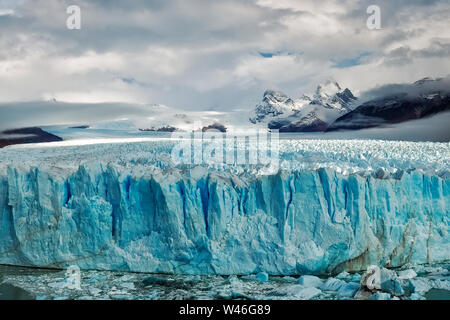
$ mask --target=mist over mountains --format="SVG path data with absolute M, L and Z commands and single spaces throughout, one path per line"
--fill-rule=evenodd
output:
M 300 98 L 292 98 L 278 90 L 265 90 L 262 101 L 253 108 L 247 110 L 205 111 L 189 111 L 156 104 L 99 103 L 95 104 L 59 102 L 55 100 L 49 101 L 6 103 L 0 104 L 1 113 L 0 130 L 58 125 L 77 126 L 82 125 L 97 129 L 120 130 L 158 130 L 165 127 L 169 127 L 179 130 L 193 130 L 219 125 L 225 128 L 238 127 L 255 127 L 279 130 L 283 133 L 294 132 L 310 133 L 343 130 L 357 130 L 397 124 L 408 121 L 425 118 L 450 110 L 450 77 L 436 79 L 426 78 L 407 84 L 384 85 L 362 93 L 357 98 L 351 89 L 341 86 L 338 82 L 330 80 L 318 85 L 313 94 L 299 94 Z M 194 127 L 198 121 L 202 123 L 198 129 Z
M 450 110 L 450 78 L 437 78 L 439 79 L 425 78 L 410 84 L 403 84 L 385 85 L 365 93 L 362 98 L 355 97 L 349 88 L 344 89 L 336 82 L 329 81 L 318 86 L 316 92 L 312 97 L 304 95 L 299 99 L 292 99 L 280 92 L 269 90 L 265 92 L 262 103 L 255 107 L 255 116 L 249 120 L 253 123 L 267 123 L 268 129 L 277 129 L 281 132 L 320 132 L 340 130 L 355 130 L 375 127 L 419 119 Z

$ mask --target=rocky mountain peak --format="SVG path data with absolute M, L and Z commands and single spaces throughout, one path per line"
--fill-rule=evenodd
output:
M 250 118 L 251 123 L 256 123 L 266 121 L 272 123 L 273 127 L 282 126 L 295 122 L 295 130 L 311 130 L 310 125 L 311 122 L 319 124 L 321 129 L 330 121 L 335 119 L 342 114 L 352 110 L 353 104 L 357 99 L 347 87 L 344 91 L 336 81 L 329 80 L 318 85 L 316 91 L 313 95 L 304 95 L 299 99 L 292 99 L 280 91 L 272 90 L 265 90 L 262 102 L 255 107 L 255 117 Z M 292 126 L 288 130 L 294 130 Z
M 341 91 L 342 91 L 341 87 L 336 81 L 332 80 L 327 80 L 327 81 L 323 83 L 318 85 L 315 94 L 315 98 L 322 97 L 328 97 L 332 96 Z

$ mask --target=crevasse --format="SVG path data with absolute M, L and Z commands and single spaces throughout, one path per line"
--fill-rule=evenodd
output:
M 71 170 L 62 170 L 9 165 L 0 176 L 0 263 L 5 264 L 60 268 L 75 264 L 86 269 L 122 270 L 144 272 L 202 274 L 247 274 L 262 271 L 276 275 L 299 274 L 325 274 L 361 270 L 372 264 L 395 267 L 407 264 L 437 263 L 450 260 L 449 208 L 450 201 L 448 176 L 439 177 L 416 170 L 405 171 L 394 178 L 380 178 L 355 174 L 343 175 L 332 169 L 280 171 L 276 174 L 246 178 L 228 173 L 203 170 L 192 174 L 192 169 L 167 168 L 159 172 L 137 173 L 126 167 L 98 164 L 81 166 Z

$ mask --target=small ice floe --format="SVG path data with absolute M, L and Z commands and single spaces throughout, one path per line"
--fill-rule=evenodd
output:
M 322 285 L 320 288 L 321 290 L 326 291 L 336 292 L 340 290 L 339 289 L 346 284 L 346 282 L 342 280 L 334 278 L 328 278 Z
M 367 299 L 370 300 L 391 300 L 391 295 L 389 293 L 381 292 L 376 292 Z
M 312 287 L 319 288 L 323 283 L 323 281 L 319 278 L 315 276 L 309 275 L 304 275 L 300 277 L 298 281 L 299 284 L 305 287 Z
M 337 292 L 339 296 L 349 298 L 355 297 L 354 296 L 360 287 L 360 284 L 358 283 L 352 282 L 342 285 L 340 288 Z
M 408 283 L 410 289 L 412 293 L 423 294 L 424 294 L 429 291 L 432 287 L 432 286 L 429 279 L 424 278 L 416 278 L 414 279 L 410 279 Z
M 285 276 L 279 279 L 279 280 L 283 282 L 296 282 L 299 280 L 294 277 L 290 276 Z
M 349 280 L 351 277 L 350 273 L 346 272 L 348 271 L 344 271 L 342 272 L 336 276 L 337 279 L 344 280 Z
M 283 296 L 287 299 L 302 300 L 310 300 L 319 296 L 323 293 L 320 289 L 312 287 L 304 287 L 301 285 L 292 285 L 285 288 L 281 289 L 277 291 L 277 295 Z
M 260 272 L 256 275 L 256 279 L 260 282 L 268 282 L 269 280 L 269 275 L 265 272 Z
M 92 296 L 98 296 L 102 291 L 103 290 L 93 287 L 88 289 L 90 290 L 89 291 Z
M 89 283 L 94 283 L 103 281 L 107 280 L 107 278 L 106 276 L 99 273 L 95 273 L 86 281 Z
M 319 296 L 322 292 L 319 289 L 312 287 L 308 288 L 306 288 L 300 289 L 296 296 L 300 299 L 303 300 L 309 300 Z
M 121 283 L 120 286 L 126 289 L 133 290 L 135 290 L 135 286 L 134 283 L 130 282 L 123 282 L 125 283 Z
M 406 269 L 408 270 L 403 270 L 398 272 L 398 278 L 401 279 L 411 279 L 416 277 L 417 275 L 417 273 L 412 269 Z

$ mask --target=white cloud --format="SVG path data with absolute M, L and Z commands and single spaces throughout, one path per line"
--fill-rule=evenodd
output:
M 79 56 L 56 58 L 54 64 L 54 68 L 56 72 L 62 73 L 70 75 L 75 74 L 81 74 L 90 72 L 95 71 L 113 71 L 122 70 L 125 65 L 123 58 L 119 53 L 109 52 L 100 54 L 92 51 L 89 51 L 84 54 Z
M 0 7 L 0 17 L 3 16 L 11 16 L 15 14 L 15 11 L 11 9 L 1 9 Z
M 65 26 L 66 8 L 72 0 L 0 1 L 0 102 L 48 99 L 76 102 L 101 102 L 122 101 L 136 103 L 161 103 L 183 108 L 253 108 L 253 101 L 258 100 L 266 88 L 275 87 L 295 96 L 311 89 L 321 80 L 331 76 L 352 89 L 363 91 L 375 86 L 391 82 L 411 82 L 423 76 L 442 76 L 450 70 L 448 49 L 450 45 L 450 4 L 446 1 L 380 1 L 383 30 L 371 31 L 366 28 L 366 9 L 371 1 L 359 0 L 298 1 L 294 0 L 175 0 L 133 1 L 125 3 L 119 0 L 97 1 L 78 0 L 82 13 L 82 30 L 68 31 Z M 359 65 L 339 69 L 333 67 L 337 61 L 354 58 L 366 52 Z M 274 56 L 265 58 L 259 53 L 268 53 Z

